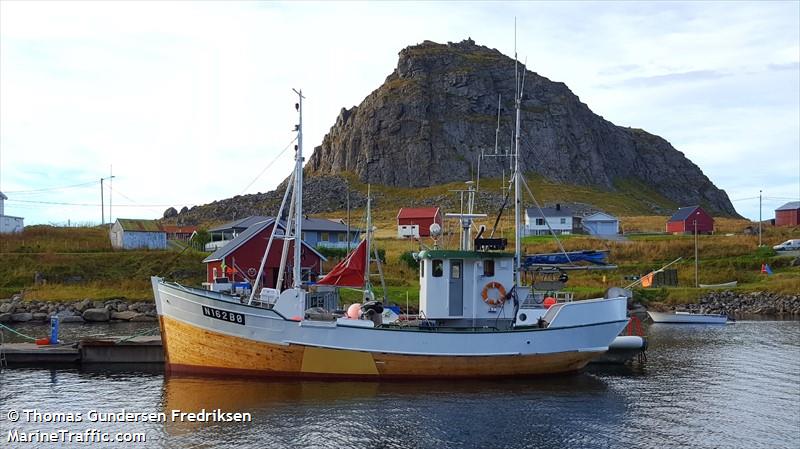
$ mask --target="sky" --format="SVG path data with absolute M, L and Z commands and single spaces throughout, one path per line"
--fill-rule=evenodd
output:
M 7 196 L 5 215 L 22 216 L 27 224 L 98 224 L 101 220 L 100 177 L 115 176 L 103 183 L 104 218 L 159 218 L 166 208 L 197 205 L 242 194 L 270 191 L 290 173 L 293 153 L 288 149 L 297 119 L 293 87 L 304 91 L 304 152 L 308 157 L 332 126 L 341 108 L 357 105 L 393 72 L 400 49 L 427 40 L 443 43 L 468 38 L 513 57 L 515 16 L 518 54 L 534 72 L 565 84 L 595 112 L 618 125 L 641 128 L 665 138 L 696 164 L 720 188 L 725 189 L 739 213 L 755 220 L 759 213 L 758 190 L 763 190 L 763 218 L 774 217 L 773 209 L 788 201 L 800 200 L 800 2 L 483 2 L 159 2 L 46 2 L 0 1 L 0 188 Z

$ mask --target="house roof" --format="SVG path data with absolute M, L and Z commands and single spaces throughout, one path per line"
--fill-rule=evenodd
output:
M 778 211 L 791 210 L 795 210 L 800 209 L 800 201 L 796 201 L 792 202 L 789 202 L 783 205 L 776 209 L 774 210 Z
M 304 218 L 302 225 L 302 231 L 314 231 L 337 232 L 347 232 L 347 226 L 342 222 L 338 220 L 322 218 Z M 354 232 L 354 227 L 350 229 Z
M 698 209 L 703 210 L 698 206 L 690 206 L 684 207 L 678 209 L 678 211 L 667 221 L 684 221 L 693 213 Z
M 249 216 L 241 219 L 226 223 L 222 225 L 209 229 L 209 232 L 216 232 L 235 229 L 246 229 L 257 223 L 267 220 L 271 219 L 270 217 L 260 216 Z
M 402 208 L 398 211 L 397 219 L 407 219 L 432 218 L 439 214 L 439 207 L 428 207 L 424 208 Z
M 274 222 L 274 218 L 267 218 L 249 227 L 224 246 L 215 251 L 203 260 L 204 263 L 221 260 L 243 245 L 257 234 L 269 226 Z M 303 246 L 307 248 L 320 257 L 324 261 L 328 260 L 325 257 L 304 241 L 302 241 Z M 281 223 L 278 224 L 279 229 L 285 229 Z
M 561 207 L 559 210 L 554 207 L 545 207 L 541 209 L 544 217 L 573 217 L 573 212 L 569 208 Z M 539 217 L 541 216 L 538 209 L 534 208 L 526 208 L 526 214 L 530 217 Z
M 133 232 L 164 232 L 155 220 L 137 219 L 128 219 L 118 218 L 116 221 L 118 222 L 124 231 Z
M 618 221 L 618 218 L 603 212 L 598 212 L 593 214 L 592 214 L 583 218 L 582 221 L 585 222 L 590 221 L 588 222 L 595 221 Z
M 168 233 L 182 234 L 182 233 L 186 234 L 190 234 L 198 230 L 196 226 L 186 226 L 166 225 L 162 225 L 161 228 L 164 231 Z
M 347 226 L 339 220 L 320 218 L 303 218 L 302 229 L 304 231 L 347 232 Z M 256 224 L 269 220 L 274 220 L 274 217 L 258 216 L 252 216 L 231 222 L 209 229 L 209 232 L 218 232 L 236 229 L 244 230 Z M 351 227 L 351 232 L 356 229 Z

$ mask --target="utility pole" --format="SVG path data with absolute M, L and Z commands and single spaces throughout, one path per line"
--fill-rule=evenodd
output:
M 114 178 L 112 174 L 111 176 L 104 178 L 100 178 L 101 194 L 101 225 L 105 224 L 104 211 L 104 180 L 110 180 Z M 109 193 L 109 217 L 111 220 L 111 196 Z
M 103 194 L 104 194 L 103 190 L 103 186 L 104 178 L 100 177 L 101 195 L 101 226 L 105 223 L 104 214 L 104 199 Z
M 759 242 L 758 246 L 761 247 L 762 245 L 762 190 L 759 190 L 759 221 L 758 226 Z

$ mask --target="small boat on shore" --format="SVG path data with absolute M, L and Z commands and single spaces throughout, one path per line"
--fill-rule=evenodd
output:
M 650 316 L 654 323 L 690 324 L 726 324 L 728 320 L 728 316 L 724 314 L 712 314 L 694 313 L 681 311 L 670 313 L 647 311 L 648 315 Z
M 699 284 L 699 287 L 702 288 L 712 289 L 715 288 L 733 288 L 737 286 L 738 285 L 738 281 L 734 281 L 725 283 L 717 284 Z

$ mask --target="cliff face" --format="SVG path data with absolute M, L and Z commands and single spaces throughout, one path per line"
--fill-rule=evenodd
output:
M 500 152 L 510 151 L 513 144 L 515 76 L 514 61 L 498 51 L 466 41 L 444 45 L 427 41 L 401 50 L 397 67 L 381 86 L 355 107 L 342 110 L 320 146 L 316 147 L 306 166 L 308 175 L 333 175 L 343 172 L 353 172 L 364 182 L 405 187 L 428 186 L 473 178 L 480 151 L 494 152 L 497 122 L 498 94 L 500 98 L 500 130 L 498 137 Z M 560 183 L 597 186 L 611 191 L 621 181 L 641 182 L 681 205 L 701 204 L 716 214 L 737 215 L 725 192 L 717 188 L 699 168 L 662 138 L 637 129 L 619 127 L 595 114 L 562 83 L 554 82 L 531 71 L 526 71 L 524 93 L 521 106 L 520 163 L 524 173 L 536 173 Z M 499 178 L 504 168 L 508 176 L 508 161 L 501 158 L 485 158 L 481 164 L 481 176 Z

